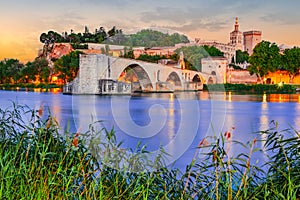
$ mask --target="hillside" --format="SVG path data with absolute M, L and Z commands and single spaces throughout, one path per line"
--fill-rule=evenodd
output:
M 157 31 L 149 29 L 145 29 L 138 32 L 134 34 L 124 34 L 122 30 L 114 27 L 106 33 L 105 28 L 101 27 L 98 30 L 97 28 L 93 34 L 89 32 L 88 28 L 85 28 L 85 33 L 75 33 L 73 30 L 69 35 L 66 31 L 60 34 L 54 31 L 48 31 L 48 33 L 42 33 L 40 36 L 40 41 L 46 45 L 56 43 L 70 43 L 77 46 L 80 44 L 91 43 L 101 43 L 119 45 L 135 47 L 141 46 L 146 48 L 168 46 L 173 46 L 179 43 L 189 43 L 187 36 L 176 33 L 170 34 Z M 87 48 L 85 45 L 79 45 L 83 48 Z

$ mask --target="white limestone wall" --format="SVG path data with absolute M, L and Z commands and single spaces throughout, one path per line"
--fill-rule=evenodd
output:
M 111 57 L 101 54 L 90 54 L 86 55 L 82 54 L 84 55 L 80 55 L 80 68 L 76 83 L 77 88 L 73 88 L 74 94 L 99 94 L 99 80 L 102 79 L 118 80 L 119 76 L 120 76 L 124 69 L 131 65 L 138 65 L 145 70 L 150 80 L 140 80 L 141 85 L 143 90 L 147 91 L 151 91 L 151 86 L 149 89 L 149 83 L 151 83 L 152 91 L 156 91 L 156 84 L 159 82 L 167 82 L 166 81 L 172 72 L 175 72 L 181 80 L 182 86 L 181 90 L 184 90 L 184 86 L 186 82 L 191 81 L 196 74 L 200 74 L 199 75 L 203 81 L 202 73 L 188 70 L 183 70 L 176 68 L 159 64 L 157 64 L 127 59 L 115 57 Z M 185 73 L 189 74 L 190 80 L 186 80 L 183 74 Z M 159 72 L 159 81 L 158 80 L 158 70 Z M 180 90 L 178 87 L 175 89 Z
M 80 68 L 78 78 L 78 91 L 77 89 L 78 94 L 96 94 L 99 92 L 98 89 L 98 76 L 97 78 L 98 70 L 98 62 L 99 58 L 98 55 L 87 55 L 81 54 L 80 57 Z

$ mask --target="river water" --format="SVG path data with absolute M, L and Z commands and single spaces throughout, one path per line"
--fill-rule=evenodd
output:
M 161 146 L 165 148 L 172 156 L 169 164 L 175 161 L 178 166 L 182 167 L 189 163 L 193 157 L 199 143 L 203 138 L 223 134 L 227 131 L 231 131 L 232 140 L 237 140 L 245 143 L 252 140 L 256 137 L 264 137 L 254 133 L 274 127 L 274 121 L 279 123 L 278 129 L 294 128 L 296 130 L 300 130 L 300 94 L 239 94 L 228 92 L 217 92 L 211 93 L 207 92 L 171 93 L 137 94 L 133 96 L 107 96 L 85 95 L 63 95 L 62 93 L 40 92 L 12 91 L 0 91 L 0 108 L 4 109 L 12 105 L 11 101 L 37 109 L 42 105 L 48 108 L 60 123 L 61 129 L 69 127 L 72 132 L 84 132 L 88 129 L 88 125 L 93 121 L 101 120 L 101 126 L 109 130 L 113 128 L 119 141 L 123 141 L 123 147 L 129 147 L 134 148 L 139 141 L 147 145 L 147 150 L 154 152 Z M 234 153 L 244 151 L 234 147 L 231 151 Z M 261 156 L 254 158 L 262 162 L 265 159 Z

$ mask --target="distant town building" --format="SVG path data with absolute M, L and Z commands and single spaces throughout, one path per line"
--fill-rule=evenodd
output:
M 255 46 L 262 40 L 262 32 L 260 31 L 249 31 L 242 33 L 239 29 L 239 24 L 238 17 L 236 17 L 235 22 L 234 29 L 230 34 L 230 41 L 228 44 L 222 43 L 212 40 L 202 40 L 199 38 L 195 38 L 196 45 L 197 44 L 201 46 L 207 45 L 208 46 L 213 46 L 215 47 L 224 53 L 224 58 L 225 56 L 230 64 L 233 60 L 235 63 L 236 55 L 236 50 L 246 51 L 251 55 Z
M 235 46 L 235 50 L 243 50 L 243 35 L 241 31 L 239 31 L 239 28 L 238 17 L 236 17 L 234 28 L 234 32 L 233 30 L 230 34 L 230 44 L 234 46 Z
M 213 46 L 218 49 L 222 52 L 224 53 L 224 57 L 227 58 L 228 63 L 231 63 L 232 59 L 235 58 L 236 54 L 236 48 L 235 46 L 231 44 L 227 44 L 221 43 L 216 41 L 202 40 L 199 38 L 195 38 L 195 41 L 197 45 L 202 46 L 206 45 L 209 46 Z
M 260 31 L 256 31 L 252 30 L 254 31 L 248 31 L 243 33 L 244 39 L 244 51 L 248 52 L 249 55 L 252 55 L 253 51 L 253 50 L 257 44 L 261 42 L 262 38 L 262 32 Z
M 294 47 L 284 44 L 282 44 L 278 46 L 281 54 L 283 54 L 286 49 L 291 49 Z
M 208 74 L 213 75 L 216 77 L 215 83 L 226 83 L 226 74 L 228 67 L 228 63 L 227 58 L 223 57 L 215 56 L 217 57 L 212 57 L 202 58 L 201 61 L 201 68 L 202 68 L 201 72 L 204 73 Z M 208 83 L 213 80 L 207 80 Z

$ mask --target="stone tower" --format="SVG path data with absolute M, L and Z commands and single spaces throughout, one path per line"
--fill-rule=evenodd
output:
M 241 31 L 239 31 L 239 28 L 238 17 L 236 17 L 235 22 L 234 29 L 235 30 L 230 33 L 230 44 L 234 46 L 235 46 L 236 51 L 237 50 L 242 50 L 243 52 L 243 35 Z
M 248 31 L 243 33 L 244 39 L 244 51 L 247 51 L 249 55 L 252 55 L 254 47 L 259 43 L 261 42 L 262 38 L 262 32 L 260 31 Z

